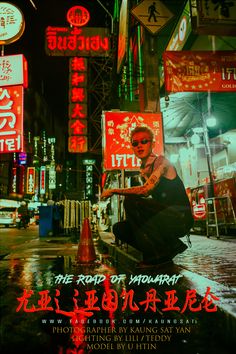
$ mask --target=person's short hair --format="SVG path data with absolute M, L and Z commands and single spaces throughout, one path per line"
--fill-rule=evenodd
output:
M 154 134 L 152 130 L 147 126 L 137 126 L 131 131 L 130 135 L 130 139 L 131 143 L 134 135 L 135 134 L 141 132 L 145 132 L 149 134 L 149 135 L 152 143 L 154 140 Z

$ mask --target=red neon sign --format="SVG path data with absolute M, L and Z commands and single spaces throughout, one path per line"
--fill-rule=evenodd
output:
M 70 59 L 70 71 L 87 72 L 87 60 L 85 58 L 81 57 L 74 57 Z
M 110 48 L 110 42 L 108 30 L 105 28 L 91 28 L 87 27 L 83 28 L 72 27 L 74 28 L 58 27 L 53 27 L 49 26 L 46 30 L 46 45 L 45 49 L 47 54 L 53 56 L 78 56 L 82 57 L 87 56 L 108 56 Z
M 85 136 L 70 136 L 68 142 L 68 151 L 72 153 L 82 153 L 87 152 L 88 148 L 87 147 L 87 137 Z
M 27 194 L 34 194 L 35 188 L 35 168 L 33 167 L 28 167 L 27 170 Z
M 74 120 L 69 120 L 69 135 L 86 135 L 87 133 L 87 119 L 83 119 L 82 121 L 78 119 L 72 119 Z
M 22 152 L 23 148 L 23 86 L 19 85 L 15 86 L 0 88 L 0 153 Z
M 83 58 L 75 57 L 70 60 L 70 78 L 69 84 L 70 88 L 69 95 L 69 111 L 68 134 L 69 132 L 68 148 L 69 152 L 78 153 L 87 152 L 87 103 L 86 105 L 87 98 L 87 59 Z
M 87 74 L 85 73 L 71 72 L 69 78 L 69 85 L 72 86 L 76 87 L 78 86 L 83 87 L 87 86 Z
M 90 19 L 90 15 L 89 11 L 85 8 L 81 6 L 75 6 L 71 8 L 70 8 L 67 13 L 67 20 L 72 26 L 76 26 L 80 27 L 84 26 L 88 23 Z
M 76 103 L 74 104 L 69 104 L 69 119 L 86 118 L 87 118 L 87 104 L 84 104 Z

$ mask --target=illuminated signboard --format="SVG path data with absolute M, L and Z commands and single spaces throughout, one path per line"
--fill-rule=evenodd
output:
M 17 170 L 15 166 L 13 169 L 12 167 L 12 182 L 11 191 L 12 193 L 16 193 L 17 191 Z
M 186 42 L 190 35 L 192 30 L 190 12 L 190 7 L 189 2 L 187 2 L 180 18 L 174 30 L 166 48 L 166 50 L 171 51 L 175 51 L 182 50 Z
M 27 170 L 27 178 L 26 193 L 29 194 L 34 194 L 35 190 L 35 168 L 33 167 L 28 167 Z
M 46 168 L 45 166 L 41 166 L 40 169 L 40 194 L 45 194 L 46 192 Z
M 119 73 L 121 69 L 122 64 L 125 59 L 126 54 L 127 50 L 128 36 L 128 2 L 127 0 L 123 0 L 121 6 L 120 12 L 119 27 L 118 45 L 118 49 L 117 68 L 117 73 Z
M 86 169 L 85 184 L 85 197 L 88 198 L 92 196 L 93 192 L 93 165 L 86 165 Z
M 87 59 L 85 58 L 75 57 L 70 59 L 69 66 L 70 73 L 69 80 L 69 116 L 68 127 L 69 139 L 68 144 L 69 148 L 69 152 L 77 153 L 80 152 L 87 152 L 87 103 Z
M 21 165 L 26 165 L 27 161 L 27 154 L 24 152 L 20 152 L 18 155 L 18 164 Z
M 82 164 L 86 166 L 85 169 L 86 169 L 85 178 L 85 196 L 86 198 L 90 198 L 93 194 L 93 172 L 94 166 L 96 162 L 96 160 L 94 159 L 83 159 L 82 162 Z
M 49 170 L 49 189 L 55 189 L 56 187 L 56 174 L 55 165 L 51 164 L 53 165 L 50 165 Z
M 78 135 L 87 135 L 87 120 L 82 120 L 76 119 L 74 120 L 69 120 L 68 131 L 69 132 L 69 136 Z
M 155 145 L 153 152 L 157 154 L 163 154 L 163 140 L 162 117 L 161 113 L 121 112 L 111 112 L 104 112 L 103 119 L 103 147 L 104 169 L 107 170 L 138 170 L 141 161 L 134 155 L 130 141 L 130 136 L 131 130 L 138 126 L 146 126 L 150 127 L 154 134 L 155 138 Z
M 90 15 L 89 11 L 85 8 L 81 6 L 75 6 L 71 8 L 70 8 L 67 13 L 67 20 L 72 26 L 76 26 L 80 27 L 84 26 L 88 23 L 90 19 Z
M 0 44 L 3 45 L 9 44 L 16 41 L 16 40 L 20 38 L 24 31 L 25 25 L 24 18 L 22 13 L 20 9 L 14 5 L 7 2 L 1 2 L 0 5 Z
M 169 92 L 231 92 L 236 91 L 236 51 L 215 51 L 217 52 L 209 51 L 166 51 L 163 55 L 164 63 L 165 83 L 166 91 Z
M 87 27 L 83 28 L 72 27 L 74 28 L 60 27 L 52 27 L 50 26 L 46 28 L 46 40 L 45 49 L 47 55 L 56 56 L 78 56 L 82 57 L 87 56 L 108 56 L 110 49 L 110 44 L 109 33 L 106 28 L 91 28 Z
M 25 58 L 22 54 L 18 54 L 20 55 L 0 56 L 0 87 L 6 86 L 17 85 L 22 85 L 26 88 L 28 85 L 28 79 L 27 62 Z
M 236 18 L 236 1 L 216 0 L 190 0 L 191 8 L 191 12 L 192 22 L 194 30 L 199 34 L 231 36 L 235 36 Z
M 13 86 L 2 88 L 0 86 L 0 153 L 22 152 L 23 148 L 23 86 Z
M 68 151 L 72 153 L 82 153 L 87 152 L 88 148 L 87 136 L 70 136 L 68 139 Z

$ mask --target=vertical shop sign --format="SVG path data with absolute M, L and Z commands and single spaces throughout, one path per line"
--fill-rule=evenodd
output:
M 155 142 L 154 153 L 163 154 L 163 140 L 162 117 L 161 113 L 121 112 L 112 112 L 106 111 L 103 116 L 103 147 L 104 169 L 107 170 L 137 170 L 141 162 L 134 155 L 130 141 L 130 132 L 137 126 L 146 126 L 150 127 L 154 134 L 155 138 Z
M 128 1 L 126 0 L 122 0 L 122 3 L 120 9 L 119 28 L 118 45 L 117 66 L 117 73 L 120 73 L 123 61 L 125 60 L 126 55 L 127 51 L 128 39 L 128 24 L 129 18 L 128 13 L 129 15 L 128 8 Z
M 45 194 L 46 192 L 46 168 L 45 166 L 41 166 L 40 169 L 40 194 Z
M 4 153 L 21 152 L 23 149 L 23 86 L 19 85 L 20 86 L 13 86 L 0 88 L 0 153 Z
M 15 167 L 13 168 L 12 169 L 12 182 L 11 191 L 12 193 L 16 193 L 17 191 L 17 168 Z
M 93 194 L 93 165 L 97 162 L 93 159 L 87 159 L 82 161 L 85 166 L 86 171 L 85 176 L 85 197 L 86 199 L 91 197 Z
M 67 20 L 70 24 L 70 28 L 64 27 L 57 27 L 47 26 L 46 31 L 45 50 L 48 56 L 71 56 L 70 63 L 69 92 L 69 112 L 68 131 L 69 135 L 68 142 L 68 151 L 71 153 L 84 153 L 88 151 L 87 102 L 87 60 L 83 57 L 107 57 L 110 53 L 110 35 L 108 29 L 104 28 L 98 28 L 83 27 L 90 21 L 90 14 L 88 10 L 82 6 L 74 6 L 67 11 Z
M 191 21 L 190 12 L 190 7 L 189 2 L 188 0 L 180 18 L 168 43 L 166 50 L 171 51 L 177 51 L 182 50 L 188 39 L 192 31 Z
M 27 170 L 27 176 L 26 193 L 29 194 L 34 194 L 35 190 L 35 168 L 33 167 L 28 167 Z
M 68 131 L 69 135 L 68 148 L 69 152 L 75 153 L 87 151 L 87 59 L 80 57 L 75 57 L 70 59 L 69 92 L 69 112 Z
M 55 165 L 51 165 L 49 168 L 49 189 L 55 189 L 56 187 L 56 174 Z

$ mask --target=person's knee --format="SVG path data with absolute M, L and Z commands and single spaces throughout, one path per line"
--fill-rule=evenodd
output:
M 119 233 L 120 227 L 120 222 L 118 222 L 114 224 L 112 228 L 113 232 L 115 235 Z
M 130 209 L 132 207 L 133 203 L 133 198 L 131 197 L 125 197 L 124 202 L 124 206 L 125 210 Z
M 113 233 L 117 239 L 122 240 L 120 241 L 126 242 L 130 244 L 133 242 L 133 236 L 132 231 L 130 227 L 130 226 L 127 221 L 120 221 L 122 222 L 118 222 L 113 225 Z

